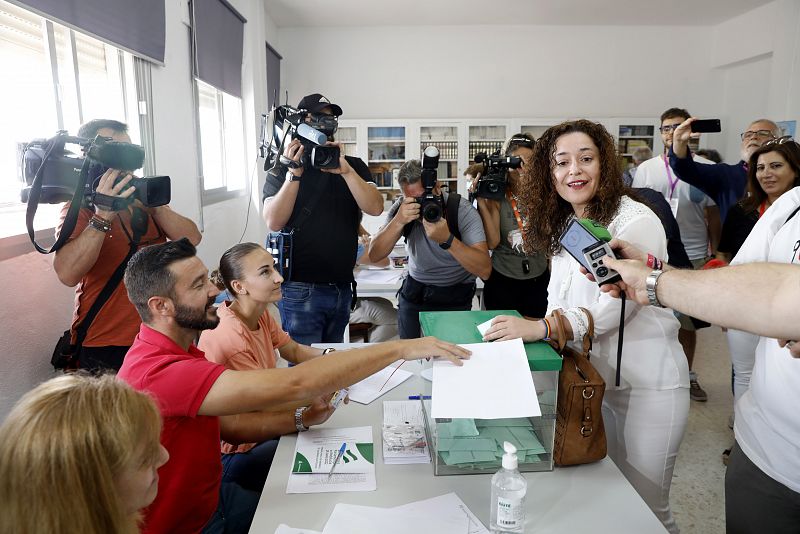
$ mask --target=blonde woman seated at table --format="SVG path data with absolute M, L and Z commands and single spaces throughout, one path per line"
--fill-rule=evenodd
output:
M 170 457 L 160 442 L 161 419 L 153 399 L 109 375 L 94 377 L 70 373 L 44 382 L 24 395 L 13 408 L 0 428 L 0 533 L 32 533 L 133 534 L 139 532 L 140 511 L 152 503 L 158 491 L 158 470 Z
M 679 324 L 670 310 L 645 307 L 630 301 L 626 308 L 620 387 L 615 387 L 620 316 L 620 301 L 600 292 L 599 286 L 583 277 L 578 262 L 560 247 L 559 238 L 571 220 L 577 217 L 589 218 L 607 227 L 612 236 L 624 239 L 658 258 L 666 256 L 666 237 L 660 220 L 647 206 L 635 200 L 635 193 L 624 185 L 618 166 L 614 140 L 602 125 L 585 120 L 577 120 L 550 127 L 535 145 L 527 182 L 519 198 L 529 217 L 523 230 L 526 249 L 542 251 L 552 256 L 551 275 L 548 290 L 548 312 L 560 307 L 568 320 L 567 332 L 558 332 L 573 342 L 581 341 L 588 328 L 588 320 L 581 308 L 587 308 L 594 320 L 595 331 L 591 361 L 605 380 L 607 387 L 603 401 L 603 418 L 607 434 L 609 456 L 668 530 L 678 532 L 669 504 L 669 492 L 676 458 L 688 419 L 689 399 L 689 377 L 687 360 L 677 339 Z M 534 321 L 500 315 L 484 337 L 489 340 L 521 337 L 528 342 L 543 339 L 546 334 L 545 319 Z M 548 315 L 549 326 L 555 324 Z
M 358 297 L 351 313 L 349 323 L 369 323 L 373 324 L 367 335 L 369 342 L 383 342 L 398 338 L 397 315 L 397 310 L 388 299 L 377 297 Z M 388 267 L 391 260 L 387 257 L 375 262 L 371 262 L 367 253 L 372 235 L 360 224 L 359 231 L 356 265 L 373 265 L 381 267 Z
M 298 364 L 321 355 L 321 350 L 296 343 L 277 324 L 268 311 L 268 305 L 281 300 L 281 286 L 283 279 L 274 267 L 273 257 L 260 245 L 253 243 L 241 243 L 232 247 L 222 255 L 218 269 L 211 273 L 210 278 L 219 289 L 226 289 L 233 300 L 224 302 L 216 309 L 220 322 L 216 328 L 202 331 L 198 345 L 208 360 L 234 370 L 272 369 L 276 367 L 276 348 L 284 360 Z M 306 408 L 276 412 L 258 412 L 220 417 L 220 432 L 222 440 L 223 481 L 236 483 L 248 490 L 261 492 L 281 435 L 307 430 L 311 426 L 324 423 L 334 411 L 327 399 L 318 398 Z

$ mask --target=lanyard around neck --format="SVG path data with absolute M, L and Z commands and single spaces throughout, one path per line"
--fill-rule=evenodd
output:
M 675 189 L 679 180 L 678 178 L 673 178 L 668 160 L 666 156 L 662 154 L 662 159 L 664 163 L 670 188 L 670 192 L 669 199 L 671 200 L 674 194 Z
M 507 188 L 506 195 L 511 206 L 518 225 L 520 232 L 523 232 L 523 222 L 518 209 L 516 199 Z

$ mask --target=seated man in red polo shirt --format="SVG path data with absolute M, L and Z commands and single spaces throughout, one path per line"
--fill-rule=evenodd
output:
M 213 303 L 219 291 L 208 279 L 208 271 L 196 254 L 196 248 L 186 239 L 143 248 L 129 262 L 124 279 L 128 295 L 143 320 L 140 330 L 117 375 L 137 389 L 150 392 L 157 401 L 164 420 L 161 442 L 170 454 L 170 460 L 161 468 L 158 496 L 145 513 L 143 532 L 247 532 L 259 496 L 230 483 L 221 484 L 220 437 L 219 416 L 239 414 L 257 424 L 260 410 L 286 409 L 309 404 L 311 399 L 331 393 L 361 380 L 399 359 L 411 360 L 440 355 L 459 365 L 470 353 L 455 345 L 432 338 L 393 341 L 311 360 L 291 368 L 244 371 L 234 371 L 209 361 L 193 344 L 200 331 L 215 327 L 219 321 Z

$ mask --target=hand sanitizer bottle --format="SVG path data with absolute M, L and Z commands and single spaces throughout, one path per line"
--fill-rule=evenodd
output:
M 525 499 L 527 488 L 527 481 L 518 470 L 517 449 L 510 442 L 504 442 L 505 453 L 502 458 L 502 468 L 492 477 L 491 491 L 490 529 L 492 533 L 524 533 L 525 513 Z

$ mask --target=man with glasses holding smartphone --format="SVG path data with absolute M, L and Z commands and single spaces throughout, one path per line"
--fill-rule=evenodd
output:
M 165 206 L 146 208 L 137 199 L 129 206 L 118 211 L 110 211 L 91 204 L 81 208 L 75 228 L 68 242 L 55 253 L 53 266 L 60 281 L 69 286 L 76 286 L 75 310 L 71 327 L 71 343 L 76 344 L 78 328 L 135 242 L 137 249 L 153 244 L 187 237 L 196 246 L 202 237 L 194 222 Z M 125 287 L 121 280 L 91 322 L 77 353 L 79 368 L 94 371 L 109 369 L 117 371 L 122 364 L 125 354 L 135 338 L 141 323 L 138 313 L 128 299 Z M 78 137 L 92 139 L 99 134 L 115 141 L 131 143 L 126 124 L 110 119 L 96 119 L 83 124 L 78 131 Z M 134 193 L 133 188 L 126 187 L 132 176 L 122 171 L 108 168 L 99 178 L 97 192 L 113 197 L 127 198 Z M 56 237 L 60 232 L 70 205 L 68 201 L 62 208 Z
M 723 163 L 708 165 L 699 165 L 692 159 L 688 146 L 689 140 L 698 135 L 691 132 L 691 125 L 696 119 L 692 117 L 681 123 L 674 131 L 672 145 L 669 152 L 670 165 L 680 179 L 698 188 L 714 200 L 719 207 L 723 223 L 730 207 L 743 196 L 747 181 L 747 162 L 752 153 L 767 142 L 779 136 L 780 129 L 773 121 L 766 119 L 759 119 L 751 123 L 745 131 L 741 133 L 741 160 L 734 165 Z
M 642 163 L 639 167 L 633 179 L 633 188 L 650 188 L 662 194 L 669 204 L 680 230 L 680 237 L 692 266 L 696 269 L 700 268 L 710 259 L 709 250 L 709 241 L 713 254 L 720 237 L 722 224 L 717 206 L 707 195 L 694 186 L 680 180 L 670 165 L 668 152 L 673 143 L 673 132 L 691 116 L 688 111 L 681 108 L 673 107 L 662 113 L 660 130 L 665 152 Z M 707 394 L 700 385 L 696 374 L 692 369 L 697 340 L 697 330 L 709 324 L 693 320 L 689 315 L 675 314 L 681 325 L 678 337 L 686 355 L 690 371 L 690 398 L 701 403 L 707 401 Z M 701 168 L 713 162 L 692 154 L 691 160 Z

